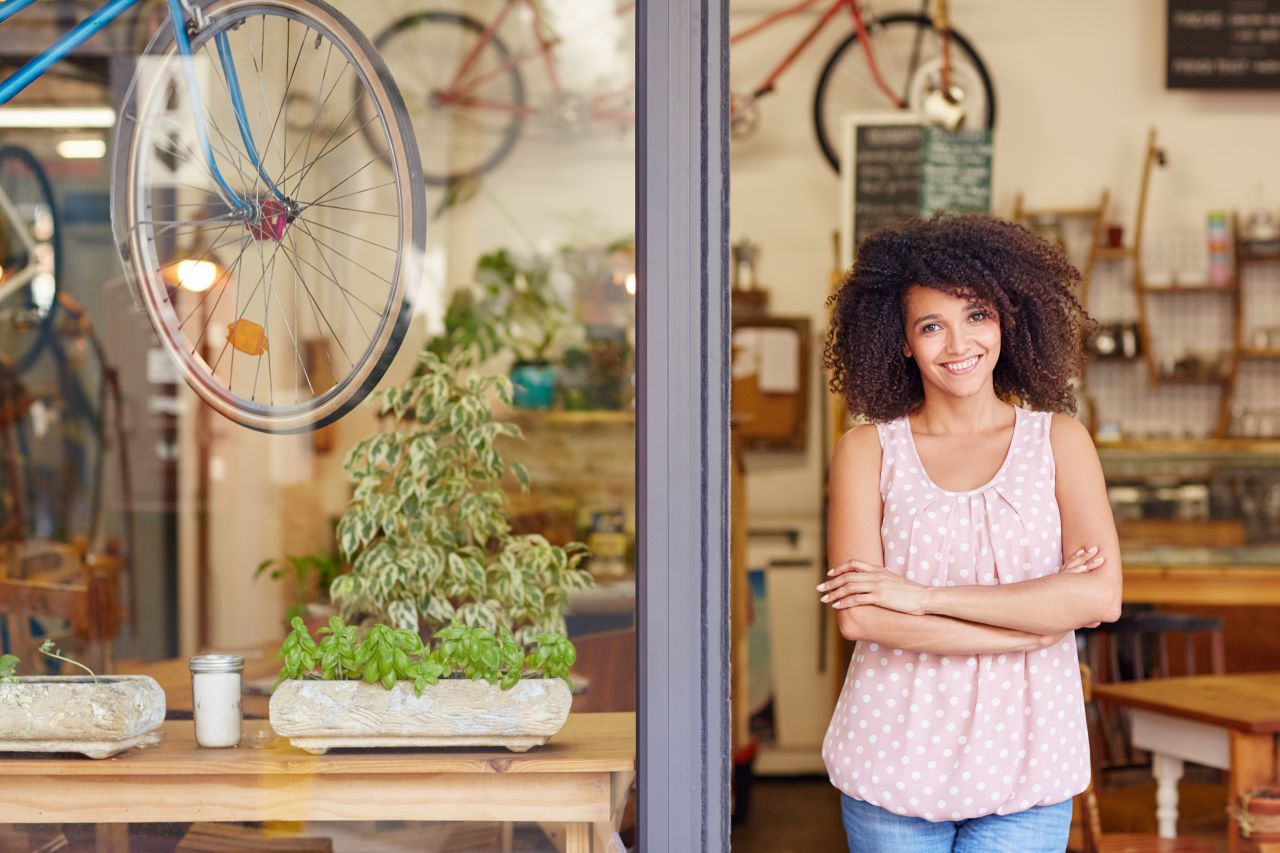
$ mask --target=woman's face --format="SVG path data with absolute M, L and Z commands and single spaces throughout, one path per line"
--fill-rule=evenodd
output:
M 968 298 L 953 296 L 930 287 L 914 286 L 907 293 L 905 304 L 906 340 L 904 344 L 904 355 L 915 359 L 926 388 L 957 397 L 971 397 L 992 386 L 992 375 L 1000 354 L 1001 334 L 999 319 L 994 311 Z

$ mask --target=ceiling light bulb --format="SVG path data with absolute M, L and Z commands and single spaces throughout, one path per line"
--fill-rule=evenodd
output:
M 209 290 L 217 280 L 219 272 L 216 264 L 209 261 L 185 259 L 177 264 L 178 285 L 192 292 L 203 292 Z
M 106 144 L 104 140 L 98 139 L 64 139 L 57 144 L 56 149 L 59 156 L 65 159 L 100 159 L 104 157 L 106 152 Z

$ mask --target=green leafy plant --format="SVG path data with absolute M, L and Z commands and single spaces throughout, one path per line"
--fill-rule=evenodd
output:
M 343 572 L 343 563 L 336 554 L 318 553 L 291 557 L 280 560 L 274 558 L 265 560 L 258 565 L 254 573 L 255 580 L 267 573 L 272 580 L 279 581 L 290 575 L 295 579 L 295 597 L 285 612 L 286 621 L 291 622 L 294 617 L 303 615 L 306 606 L 318 595 L 322 601 L 327 601 L 331 583 Z
M 475 273 L 476 283 L 488 298 L 504 306 L 501 315 L 504 342 L 514 353 L 518 361 L 545 362 L 559 338 L 571 325 L 569 310 L 554 287 L 553 266 L 550 259 L 543 257 L 521 260 L 505 249 L 500 249 L 480 257 Z
M 508 474 L 526 489 L 529 475 L 521 465 L 505 461 L 499 451 L 498 439 L 523 437 L 517 425 L 495 421 L 493 400 L 511 404 L 511 381 L 500 375 L 466 375 L 472 356 L 455 352 L 448 362 L 427 351 L 421 355 L 421 371 L 401 385 L 379 392 L 383 413 L 395 416 L 396 429 L 363 439 L 348 454 L 344 468 L 355 487 L 352 499 L 337 528 L 340 550 L 354 568 L 334 581 L 329 591 L 340 616 L 348 622 L 368 619 L 429 636 L 453 622 L 495 633 L 506 627 L 518 645 L 527 646 L 540 634 L 565 634 L 563 611 L 572 591 L 591 586 L 591 577 L 581 566 L 587 550 L 579 542 L 557 547 L 538 535 L 513 535 L 505 512 L 507 499 L 500 485 Z
M 505 349 L 513 353 L 518 362 L 546 362 L 575 325 L 569 308 L 555 287 L 557 268 L 553 257 L 539 255 L 524 259 L 506 249 L 499 249 L 479 257 L 475 268 L 473 285 L 453 292 L 447 306 L 444 320 L 445 332 L 433 339 L 428 350 L 443 360 L 449 360 L 456 352 L 467 352 L 479 365 Z
M 563 635 L 547 634 L 536 637 L 534 653 L 525 655 L 510 632 L 503 628 L 498 635 L 482 628 L 451 624 L 435 634 L 435 648 L 423 643 L 416 631 L 379 624 L 372 626 L 362 639 L 357 637 L 357 628 L 334 616 L 320 634 L 325 635 L 318 646 L 300 618 L 293 619 L 292 628 L 276 656 L 283 662 L 278 683 L 287 679 L 360 680 L 390 689 L 402 681 L 412 683 L 416 694 L 420 696 L 427 686 L 447 677 L 483 680 L 509 691 L 523 678 L 538 677 L 568 679 L 568 673 L 577 655 L 572 643 Z
M 15 656 L 10 654 L 0 655 L 0 684 L 17 682 L 16 669 L 20 659 Z
M 80 668 L 89 674 L 95 684 L 99 681 L 96 674 L 87 666 L 69 657 L 63 655 L 52 639 L 45 639 L 38 649 L 39 652 L 51 658 L 56 659 Z
M 300 617 L 294 617 L 291 621 L 292 630 L 286 637 L 276 657 L 283 662 L 278 682 L 288 679 L 303 679 L 315 669 L 320 659 L 320 650 Z
M 356 626 L 348 626 L 339 618 L 335 616 L 330 618 L 328 626 L 320 629 L 319 634 L 323 635 L 319 643 L 319 661 L 324 679 L 337 680 L 354 677 L 359 670 L 359 663 L 357 658 L 358 632 Z

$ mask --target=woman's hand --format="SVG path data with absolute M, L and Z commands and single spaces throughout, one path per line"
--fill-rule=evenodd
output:
M 838 609 L 865 604 L 875 605 L 911 615 L 925 615 L 924 596 L 929 588 L 896 575 L 881 566 L 877 566 L 858 560 L 848 560 L 827 572 L 831 578 L 816 587 L 823 595 L 820 600 Z

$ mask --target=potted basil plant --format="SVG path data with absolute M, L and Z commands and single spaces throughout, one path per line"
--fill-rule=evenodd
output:
M 417 631 L 378 623 L 361 635 L 359 629 L 334 616 L 316 641 L 298 617 L 278 653 L 283 666 L 269 705 L 270 724 L 276 733 L 304 751 L 321 754 L 334 747 L 424 747 L 499 746 L 519 753 L 546 742 L 566 721 L 571 703 L 568 673 L 577 653 L 564 635 L 548 634 L 536 638 L 534 652 L 526 655 L 506 628 L 496 634 L 483 628 L 453 624 L 436 632 L 432 643 L 425 645 Z

